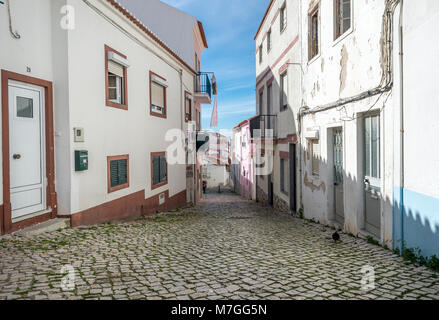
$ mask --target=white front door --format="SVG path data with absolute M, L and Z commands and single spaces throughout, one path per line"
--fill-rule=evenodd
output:
M 42 211 L 46 209 L 45 180 L 45 159 L 44 152 L 45 148 L 44 119 L 44 89 L 40 87 L 9 81 L 9 128 L 10 194 L 12 215 L 12 219 L 14 219 L 31 214 Z

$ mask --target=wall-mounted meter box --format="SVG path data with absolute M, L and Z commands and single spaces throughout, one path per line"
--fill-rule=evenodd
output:
M 75 171 L 83 171 L 88 170 L 88 151 L 80 150 L 76 150 L 75 153 Z

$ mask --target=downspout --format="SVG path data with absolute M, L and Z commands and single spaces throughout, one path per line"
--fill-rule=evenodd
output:
M 403 43 L 403 0 L 401 0 L 400 3 L 399 31 L 399 41 L 400 45 L 399 54 L 400 80 L 400 145 L 400 231 L 401 243 L 400 245 L 401 253 L 404 246 L 404 193 L 405 179 L 404 174 L 405 170 L 404 153 L 404 76 L 404 71 L 403 54 L 404 50 Z

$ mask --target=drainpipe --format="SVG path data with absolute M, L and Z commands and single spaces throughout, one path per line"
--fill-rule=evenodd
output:
M 403 0 L 401 0 L 400 3 L 399 31 L 399 40 L 400 44 L 399 55 L 400 79 L 400 144 L 400 220 L 401 244 L 400 246 L 401 250 L 401 254 L 404 244 L 404 192 L 405 180 L 404 173 L 405 169 L 404 154 L 404 77 L 404 73 L 403 54 L 404 50 L 403 43 Z

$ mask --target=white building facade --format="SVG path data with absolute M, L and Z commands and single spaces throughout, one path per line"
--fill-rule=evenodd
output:
M 256 183 L 255 187 L 257 200 L 263 203 L 271 205 L 282 211 L 295 213 L 300 196 L 296 187 L 296 182 L 299 177 L 298 164 L 298 155 L 296 150 L 297 134 L 297 124 L 296 117 L 301 106 L 301 85 L 300 81 L 301 73 L 300 63 L 301 58 L 299 13 L 300 13 L 300 0 L 271 0 L 254 39 L 256 46 L 256 85 L 257 117 L 250 120 L 250 128 L 254 143 L 259 146 L 255 150 L 262 149 L 266 152 L 256 156 L 269 167 L 267 174 L 256 174 L 255 179 Z M 267 148 L 263 146 L 273 145 L 273 147 Z
M 90 224 L 144 214 L 186 205 L 187 201 L 186 162 L 169 158 L 167 151 L 173 140 L 166 135 L 171 131 L 186 132 L 185 98 L 196 96 L 194 77 L 198 72 L 116 1 L 106 0 L 83 1 L 79 0 L 30 1 L 10 1 L 10 17 L 6 5 L 0 6 L 0 40 L 3 45 L 0 55 L 2 111 L 2 181 L 0 225 L 3 234 L 52 218 L 69 217 L 73 226 Z

